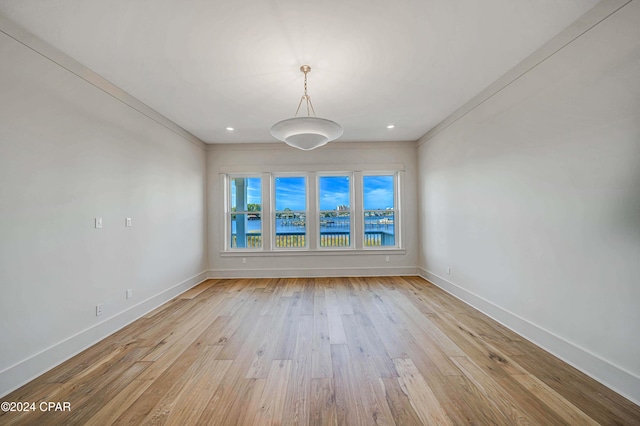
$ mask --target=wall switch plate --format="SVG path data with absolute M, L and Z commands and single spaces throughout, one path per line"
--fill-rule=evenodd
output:
M 451 267 L 448 267 L 447 270 L 447 272 L 450 276 L 451 272 Z
M 132 289 L 127 289 L 126 292 L 126 298 L 127 300 L 132 298 Z
M 99 304 L 97 305 L 96 306 L 96 316 L 98 316 L 102 315 L 103 311 L 103 304 Z
M 125 226 L 127 227 L 131 227 L 132 225 L 132 219 L 130 218 L 126 218 L 125 221 Z
M 246 264 L 246 258 L 242 258 L 242 264 Z
M 98 217 L 96 217 L 95 220 L 95 228 L 98 229 L 102 228 L 103 224 L 102 223 L 102 218 Z
M 389 262 L 390 258 L 389 256 L 386 256 L 386 260 L 385 258 L 386 262 Z

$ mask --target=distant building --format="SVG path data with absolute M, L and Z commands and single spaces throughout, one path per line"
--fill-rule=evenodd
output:
M 338 211 L 350 211 L 349 206 L 345 205 L 338 205 L 336 209 Z

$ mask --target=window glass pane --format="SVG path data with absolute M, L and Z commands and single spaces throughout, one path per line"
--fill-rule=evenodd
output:
M 394 175 L 385 175 L 381 176 L 363 176 L 364 225 L 364 245 L 369 247 L 382 246 L 396 246 L 395 231 L 394 180 Z
M 394 209 L 394 175 L 384 175 L 382 176 L 363 176 L 363 187 L 364 209 L 367 210 L 377 210 Z
M 279 177 L 275 179 L 275 211 L 306 211 L 306 177 Z
M 369 247 L 376 246 L 395 246 L 395 235 L 394 210 L 379 210 L 377 211 L 365 211 L 364 214 L 365 234 L 364 239 L 364 245 Z
M 276 209 L 275 220 L 275 246 L 279 248 L 298 248 L 306 246 L 306 224 L 307 220 L 306 203 L 306 177 L 279 177 L 275 179 L 275 205 Z
M 349 247 L 351 238 L 350 219 L 350 176 L 321 176 L 319 179 L 319 203 L 320 211 L 319 215 L 320 235 L 320 239 L 319 243 L 320 247 Z
M 262 245 L 261 230 L 261 215 L 257 213 L 240 214 L 234 213 L 231 216 L 231 235 L 230 248 L 260 248 Z
M 261 178 L 246 178 L 231 178 L 231 211 L 260 211 L 262 203 L 261 182 Z
M 349 211 L 334 211 L 332 212 L 323 212 L 319 214 L 320 232 L 320 247 L 349 247 L 351 235 L 350 230 L 350 215 Z
M 276 239 L 275 244 L 277 248 L 298 247 L 305 247 L 306 239 L 306 216 L 304 213 L 287 211 L 276 213 Z
M 320 203 L 319 210 L 331 211 L 332 210 L 349 210 L 350 202 L 350 184 L 348 176 L 323 176 L 319 178 L 319 197 Z
M 261 178 L 249 177 L 235 177 L 230 179 L 230 212 L 228 212 L 230 220 L 230 232 L 231 232 L 229 244 L 230 248 L 260 248 L 262 245 L 262 232 L 261 219 L 262 201 Z

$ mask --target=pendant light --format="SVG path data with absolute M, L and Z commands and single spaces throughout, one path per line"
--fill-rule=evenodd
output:
M 316 117 L 315 113 L 310 97 L 307 92 L 307 75 L 311 70 L 310 65 L 302 65 L 299 70 L 304 73 L 304 93 L 301 98 L 294 117 L 278 122 L 271 127 L 271 135 L 277 139 L 282 141 L 291 146 L 303 150 L 312 150 L 322 146 L 340 137 L 343 133 L 342 127 L 336 122 L 326 119 Z M 306 104 L 307 113 L 306 117 L 298 117 L 298 113 L 304 100 Z

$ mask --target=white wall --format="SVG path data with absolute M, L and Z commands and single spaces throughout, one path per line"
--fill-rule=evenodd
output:
M 206 277 L 205 212 L 205 150 L 156 120 L 146 116 L 0 31 L 0 266 L 0 395 L 4 394 L 107 335 Z M 103 229 L 93 229 L 96 216 L 103 217 Z M 95 305 L 104 303 L 104 314 L 96 318 Z M 125 300 L 126 288 L 133 288 L 133 299 Z M 132 217 L 133 227 L 125 228 L 125 217 Z M 65 56 L 54 52 L 57 60 Z M 0 24 L 11 27 L 4 19 Z
M 467 113 L 419 141 L 419 170 L 421 266 L 423 275 L 638 403 L 640 396 L 640 2 L 635 1 L 622 8 Z
M 209 222 L 208 237 L 210 277 L 260 277 L 381 275 L 416 274 L 418 242 L 415 230 L 417 226 L 417 212 L 416 205 L 417 195 L 415 142 L 386 143 L 346 143 L 334 142 L 313 151 L 301 151 L 281 144 L 213 145 L 208 154 L 208 166 Z M 301 171 L 346 171 L 378 168 L 386 170 L 389 165 L 400 165 L 404 170 L 402 177 L 402 195 L 404 202 L 401 214 L 403 250 L 378 252 L 373 251 L 332 254 L 327 253 L 319 254 L 308 253 L 304 255 L 283 253 L 251 255 L 229 255 L 224 253 L 224 226 L 223 183 L 221 176 L 224 172 L 239 171 L 267 172 L 280 170 Z M 248 263 L 242 263 L 243 256 Z M 385 262 L 388 254 L 390 262 Z

